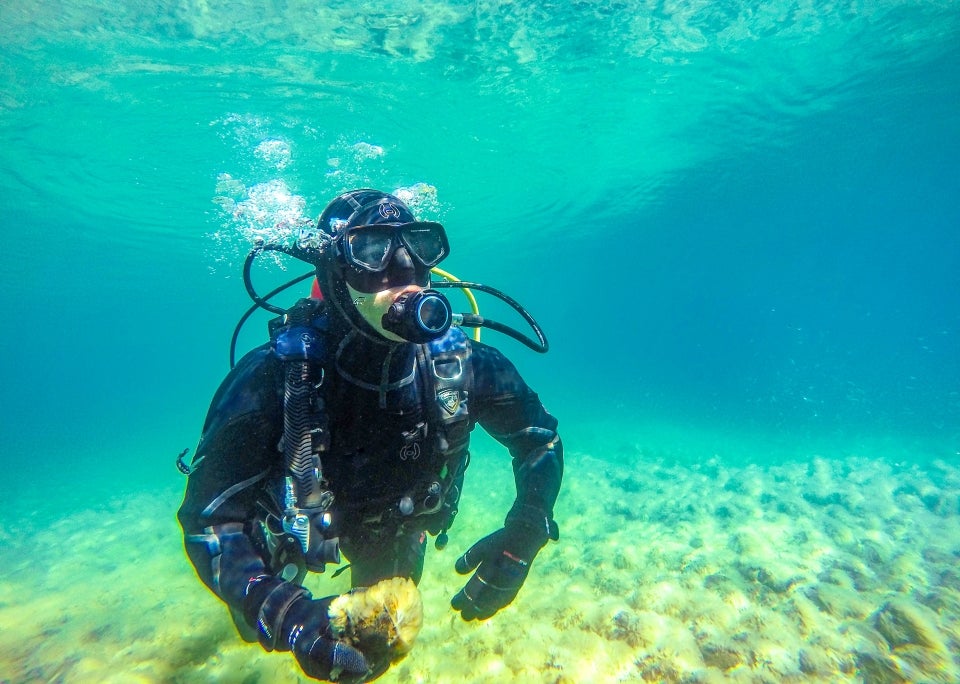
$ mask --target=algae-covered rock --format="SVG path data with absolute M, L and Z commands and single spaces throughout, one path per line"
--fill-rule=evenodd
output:
M 927 607 L 903 598 L 895 598 L 888 601 L 872 615 L 872 624 L 889 646 L 891 658 L 898 663 L 900 670 L 910 672 L 909 680 L 930 682 L 955 683 L 960 677 L 960 671 L 955 664 L 945 637 L 940 631 L 937 614 Z
M 896 598 L 888 601 L 874 613 L 872 623 L 876 630 L 881 633 L 892 650 L 905 645 L 916 645 L 939 651 L 946 651 L 943 638 L 938 629 L 936 614 L 925 606 L 902 599 Z
M 858 651 L 856 655 L 857 667 L 866 682 L 878 684 L 905 684 L 910 681 L 909 675 L 902 671 L 897 661 L 888 655 L 876 652 L 866 651 Z

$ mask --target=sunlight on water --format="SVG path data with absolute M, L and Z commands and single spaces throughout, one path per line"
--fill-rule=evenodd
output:
M 65 88 L 83 100 L 116 102 L 121 120 L 88 119 L 89 134 L 41 126 L 30 140 L 46 155 L 75 152 L 57 161 L 61 181 L 80 190 L 93 178 L 121 173 L 137 160 L 137 184 L 120 197 L 89 187 L 90 201 L 129 216 L 145 204 L 166 204 L 155 188 L 178 187 L 183 194 L 213 190 L 220 172 L 253 184 L 238 167 L 249 162 L 271 167 L 317 212 L 324 197 L 358 182 L 397 187 L 422 182 L 433 184 L 468 224 L 491 203 L 522 223 L 544 213 L 567 214 L 573 206 L 596 205 L 602 217 L 611 194 L 634 206 L 654 203 L 675 174 L 725 154 L 731 147 L 758 148 L 788 140 L 801 119 L 843 104 L 852 88 L 870 87 L 893 60 L 900 69 L 938 54 L 957 21 L 949 3 L 870 2 L 830 3 L 656 3 L 610 0 L 564 4 L 481 2 L 291 4 L 280 14 L 251 3 L 181 2 L 172 12 L 151 3 L 105 10 L 96 2 L 70 2 L 62 12 L 45 3 L 7 3 L 0 26 L 0 42 L 7 46 L 0 67 L 7 77 L 2 100 L 8 126 L 47 100 L 56 108 Z M 163 141 L 167 152 L 187 161 L 192 177 L 169 178 L 136 143 L 145 138 Z M 212 147 L 207 121 L 222 135 L 249 139 L 227 150 Z M 175 206 L 166 208 L 173 227 L 195 222 Z M 136 114 L 143 106 L 168 113 L 161 123 Z M 210 163 L 225 154 L 236 156 L 232 164 Z M 1 178 L 6 187 L 17 186 L 8 169 Z M 83 159 L 100 158 L 93 170 Z

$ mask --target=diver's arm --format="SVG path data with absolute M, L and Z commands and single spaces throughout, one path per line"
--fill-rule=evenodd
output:
M 486 619 L 511 602 L 524 582 L 533 559 L 549 539 L 557 540 L 559 535 L 553 512 L 562 479 L 563 465 L 562 443 L 556 430 L 557 422 L 543 407 L 536 394 L 527 386 L 511 363 L 492 347 L 476 344 L 473 351 L 474 389 L 471 398 L 481 426 L 509 449 L 512 456 L 517 495 L 501 529 L 479 541 L 457 560 L 456 569 L 462 575 L 477 569 L 467 584 L 453 599 L 452 605 L 466 619 Z
M 478 419 L 481 426 L 498 441 L 507 447 L 512 457 L 517 494 L 511 513 L 523 509 L 534 510 L 552 523 L 554 506 L 559 493 L 563 471 L 563 448 L 557 429 L 558 421 L 545 410 L 536 393 L 527 386 L 511 362 L 496 350 L 484 345 L 475 345 L 474 356 L 475 361 L 474 394 L 480 409 Z
M 211 403 L 178 516 L 184 535 L 185 549 L 201 580 L 234 610 L 240 608 L 249 577 L 267 573 L 267 562 L 258 551 L 251 535 L 256 516 L 259 485 L 277 465 L 277 420 L 282 418 L 276 397 L 275 366 L 268 349 L 261 348 L 247 355 L 222 383 Z
M 252 458 L 256 449 L 245 449 L 256 433 L 253 419 L 247 418 L 216 425 L 213 432 L 205 432 L 195 459 L 196 469 L 190 474 L 183 502 L 178 512 L 178 519 L 183 530 L 185 550 L 199 577 L 209 589 L 234 610 L 241 609 L 247 582 L 251 577 L 268 574 L 267 562 L 254 543 L 252 534 L 255 517 L 258 485 L 271 473 L 269 466 Z
M 208 488 L 201 471 L 214 472 L 216 447 L 197 453 L 207 459 L 191 474 L 186 497 L 178 515 L 183 528 L 187 553 L 204 583 L 230 607 L 232 617 L 245 638 L 258 641 L 266 651 L 291 651 L 304 673 L 315 679 L 327 679 L 338 672 L 340 681 L 354 681 L 368 673 L 369 665 L 361 652 L 333 638 L 330 631 L 328 609 L 333 597 L 314 600 L 311 593 L 298 584 L 284 580 L 272 574 L 251 535 L 253 513 L 244 502 L 249 500 L 259 476 L 255 474 L 227 489 L 200 510 L 197 502 L 209 498 L 198 494 Z M 233 494 L 229 495 L 230 488 L 238 488 Z
M 330 637 L 328 607 L 333 597 L 317 600 L 304 588 L 274 575 L 253 536 L 262 481 L 275 472 L 281 459 L 277 447 L 282 416 L 276 381 L 277 362 L 264 347 L 246 356 L 222 384 L 211 405 L 178 516 L 184 535 L 186 552 L 202 581 L 228 606 L 240 632 L 250 640 L 256 639 L 265 650 L 292 651 L 302 670 L 311 677 L 325 679 L 335 672 L 342 672 L 341 680 L 365 674 L 369 667 L 361 652 Z

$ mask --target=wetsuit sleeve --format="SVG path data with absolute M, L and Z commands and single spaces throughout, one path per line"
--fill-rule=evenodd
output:
M 262 482 L 278 468 L 279 458 L 277 448 L 282 422 L 282 413 L 277 386 L 277 362 L 266 347 L 249 353 L 224 380 L 211 403 L 178 516 L 184 535 L 185 549 L 201 580 L 234 610 L 241 610 L 248 585 L 252 578 L 269 573 L 266 562 L 253 540 L 252 534 Z
M 519 517 L 534 520 L 547 521 L 551 528 L 551 536 L 556 536 L 553 509 L 558 495 L 563 473 L 563 449 L 557 430 L 558 421 L 545 410 L 537 394 L 527 386 L 512 363 L 497 350 L 486 345 L 473 343 L 474 373 L 473 401 L 479 410 L 478 423 L 494 438 L 509 449 L 512 457 L 517 491 L 516 501 L 508 519 Z

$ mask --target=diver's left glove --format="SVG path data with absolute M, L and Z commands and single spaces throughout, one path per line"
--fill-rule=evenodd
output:
M 247 621 L 257 629 L 258 639 L 265 650 L 291 651 L 305 674 L 312 678 L 340 682 L 363 682 L 370 669 L 364 655 L 353 647 L 332 637 L 329 625 L 328 608 L 335 596 L 314 600 L 309 591 L 294 583 L 285 581 L 273 576 L 261 576 L 252 579 L 248 585 L 244 602 L 244 614 Z
M 541 511 L 529 506 L 515 505 L 507 517 L 503 528 L 480 540 L 457 560 L 455 567 L 458 574 L 467 574 L 476 568 L 476 572 L 462 589 L 452 599 L 451 606 L 460 613 L 464 620 L 487 619 L 506 606 L 515 598 L 527 576 L 533 559 L 549 539 L 557 540 L 559 535 L 556 523 Z

